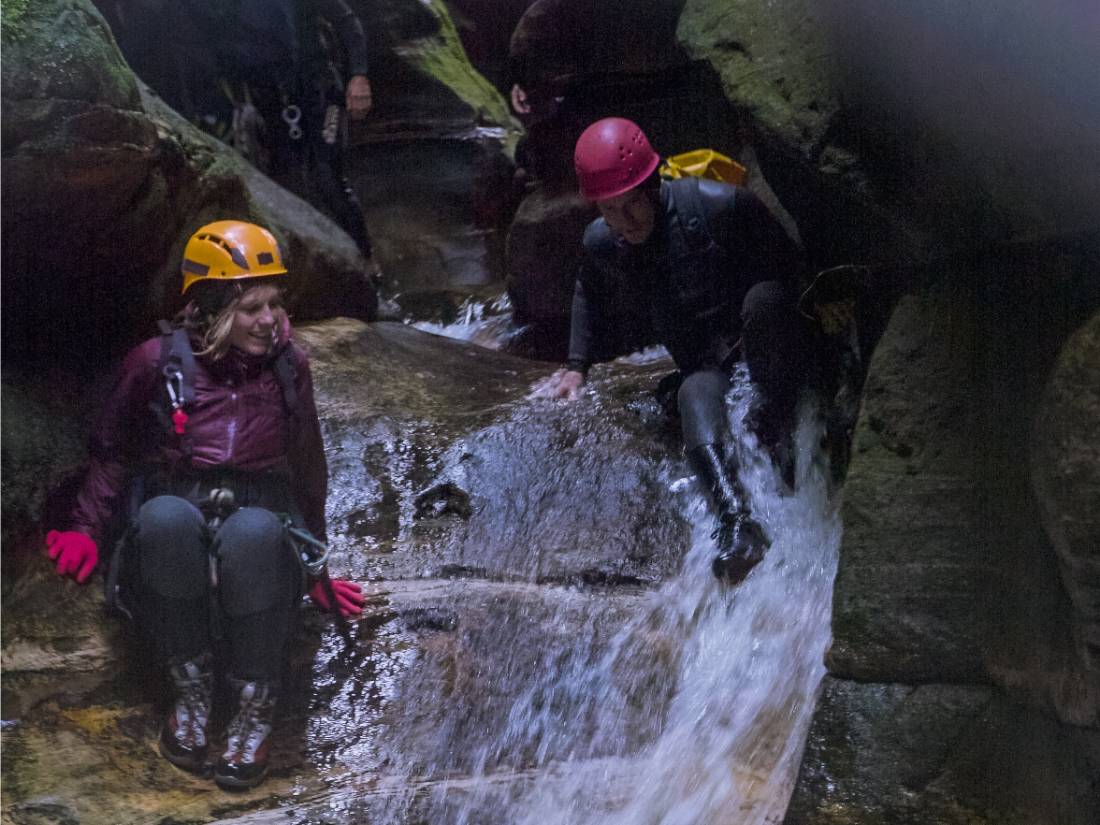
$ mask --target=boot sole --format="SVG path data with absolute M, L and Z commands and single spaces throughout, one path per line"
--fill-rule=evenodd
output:
M 197 774 L 201 774 L 206 761 L 206 753 L 201 754 L 201 756 L 191 757 L 181 757 L 172 753 L 167 749 L 162 741 L 158 740 L 158 750 L 161 756 L 167 761 L 176 767 L 190 773 Z
M 257 786 L 263 782 L 267 774 L 266 766 L 262 773 L 255 777 L 246 779 L 233 776 L 220 775 L 215 772 L 214 779 L 215 783 L 224 790 L 238 791 L 243 790 L 248 790 Z

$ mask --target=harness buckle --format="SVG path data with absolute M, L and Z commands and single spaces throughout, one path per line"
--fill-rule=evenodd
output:
M 313 578 L 319 577 L 326 567 L 329 554 L 329 547 L 317 539 L 308 531 L 288 524 L 287 531 L 292 538 L 297 540 L 298 544 L 296 548 L 298 556 L 304 570 Z

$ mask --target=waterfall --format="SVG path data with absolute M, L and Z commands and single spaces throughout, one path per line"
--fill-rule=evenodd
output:
M 414 805 L 408 791 L 418 783 L 411 776 L 403 792 L 392 794 L 383 817 L 369 821 L 537 825 L 716 825 L 723 823 L 773 823 L 781 821 L 795 780 L 830 635 L 831 591 L 841 530 L 835 498 L 829 498 L 826 467 L 815 456 L 820 433 L 805 409 L 796 436 L 798 463 L 797 493 L 784 495 L 778 477 L 750 435 L 738 440 L 743 478 L 757 517 L 774 541 L 764 561 L 735 589 L 719 584 L 711 574 L 713 517 L 693 479 L 666 479 L 692 526 L 692 543 L 678 575 L 623 607 L 593 608 L 565 642 L 548 639 L 537 668 L 523 668 L 522 680 L 501 683 L 515 693 L 504 724 L 490 730 L 463 760 L 462 778 L 423 781 Z M 729 397 L 733 431 L 739 433 L 751 390 L 742 368 Z M 437 731 L 436 750 L 441 754 L 455 747 L 453 725 L 444 723 Z M 499 637 L 502 674 L 515 669 L 506 628 Z M 420 775 L 446 774 L 436 763 Z

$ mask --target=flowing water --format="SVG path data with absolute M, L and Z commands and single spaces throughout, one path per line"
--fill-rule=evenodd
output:
M 831 594 L 840 529 L 835 506 L 826 499 L 824 473 L 808 459 L 815 434 L 807 423 L 800 431 L 798 495 L 780 496 L 773 471 L 757 459 L 749 441 L 739 445 L 747 460 L 744 476 L 756 512 L 774 540 L 765 561 L 738 589 L 727 589 L 711 578 L 711 518 L 693 485 L 684 499 L 695 533 L 681 575 L 650 595 L 599 656 L 579 646 L 560 670 L 545 673 L 513 706 L 506 731 L 485 749 L 490 754 L 518 750 L 517 744 L 535 745 L 536 753 L 562 752 L 552 741 L 569 733 L 575 719 L 590 719 L 590 735 L 570 742 L 568 762 L 557 764 L 554 776 L 511 803 L 512 821 L 532 825 L 559 823 L 616 823 L 627 825 L 696 825 L 700 823 L 763 823 L 780 821 L 792 788 L 817 688 L 824 673 L 823 658 L 828 641 Z M 670 684 L 633 685 L 635 672 L 647 673 L 645 640 L 663 636 L 682 650 L 676 670 L 663 676 Z M 624 725 L 626 701 L 645 702 L 649 698 L 662 718 L 655 736 L 633 751 Z M 471 800 L 457 822 L 481 822 L 482 801 Z M 741 418 L 744 399 L 733 399 L 733 418 Z
M 511 307 L 509 296 L 505 293 L 490 301 L 482 301 L 472 298 L 468 299 L 458 308 L 456 319 L 451 323 L 441 323 L 430 321 L 409 321 L 410 325 L 430 334 L 471 342 L 490 349 L 501 349 L 515 330 L 510 329 Z
M 531 618 L 523 614 L 497 618 L 483 631 L 500 653 L 498 684 L 511 703 L 501 724 L 448 722 L 428 733 L 435 756 L 398 783 L 381 810 L 372 805 L 370 822 L 547 825 L 705 825 L 781 822 L 794 782 L 819 683 L 830 632 L 831 591 L 841 530 L 835 498 L 828 497 L 827 471 L 813 449 L 820 435 L 806 410 L 796 437 L 799 469 L 796 494 L 787 494 L 751 435 L 738 442 L 743 478 L 757 516 L 774 541 L 763 563 L 738 588 L 723 587 L 710 574 L 712 517 L 693 478 L 667 478 L 668 487 L 692 527 L 692 541 L 679 575 L 623 604 L 600 594 L 581 605 L 586 617 L 572 623 L 567 637 L 547 638 L 543 649 L 532 654 L 510 628 Z M 743 369 L 737 376 L 729 399 L 733 432 L 745 432 L 741 423 L 751 391 Z M 443 716 L 471 713 L 440 694 Z M 425 745 L 422 731 L 413 738 Z
M 821 431 L 807 403 L 796 435 L 797 493 L 785 491 L 770 463 L 741 423 L 753 392 L 741 366 L 728 396 L 731 432 L 744 434 L 735 442 L 754 513 L 773 540 L 765 559 L 736 589 L 720 585 L 711 574 L 713 518 L 694 479 L 663 472 L 666 495 L 690 526 L 691 542 L 678 573 L 654 587 L 575 588 L 564 585 L 458 580 L 438 583 L 441 605 L 477 602 L 480 620 L 460 625 L 458 654 L 437 661 L 405 644 L 390 664 L 406 682 L 387 689 L 373 674 L 384 701 L 375 739 L 343 742 L 334 754 L 326 814 L 333 822 L 450 825 L 748 825 L 781 822 L 796 776 L 829 644 L 832 587 L 841 532 L 838 496 L 830 489 L 828 469 L 817 448 Z M 661 350 L 647 350 L 625 360 L 636 367 L 667 356 Z M 432 331 L 469 340 L 473 321 Z M 336 697 L 328 711 L 336 720 L 345 701 Z M 464 678 L 479 688 L 464 693 L 453 686 Z

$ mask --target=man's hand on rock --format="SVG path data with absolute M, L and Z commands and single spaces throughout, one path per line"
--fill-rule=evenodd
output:
M 561 369 L 543 381 L 536 385 L 530 397 L 541 398 L 559 399 L 573 401 L 578 399 L 585 380 L 584 374 L 576 370 Z
M 548 389 L 551 398 L 573 401 L 578 399 L 585 380 L 583 373 L 573 370 L 564 370 L 555 374 Z

